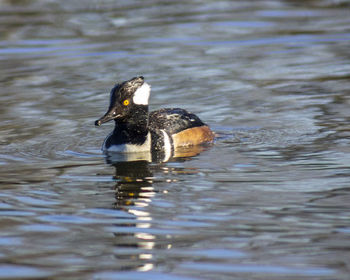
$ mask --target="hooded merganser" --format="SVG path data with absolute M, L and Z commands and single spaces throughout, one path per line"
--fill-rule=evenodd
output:
M 145 152 L 162 151 L 170 157 L 178 148 L 212 142 L 214 139 L 214 134 L 207 125 L 200 120 L 197 116 L 185 110 L 177 108 L 166 108 L 148 113 L 148 101 L 150 93 L 150 86 L 144 81 L 144 77 L 140 76 L 121 83 L 116 84 L 112 89 L 110 95 L 110 103 L 109 108 L 106 114 L 95 122 L 96 127 L 111 120 L 115 120 L 115 127 L 112 133 L 108 135 L 103 144 L 102 151 L 131 152 Z

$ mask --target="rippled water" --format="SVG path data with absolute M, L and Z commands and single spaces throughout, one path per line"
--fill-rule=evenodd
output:
M 349 279 L 350 269 L 350 97 L 350 22 L 348 1 L 164 1 L 8 1 L 0 2 L 0 278 L 71 279 Z M 123 161 L 119 158 L 106 158 L 100 150 L 103 139 L 112 129 L 113 123 L 96 129 L 92 123 L 106 111 L 109 89 L 118 81 L 125 80 L 142 74 L 152 86 L 151 109 L 166 107 L 182 107 L 198 114 L 218 135 L 215 144 L 195 156 L 159 163 Z

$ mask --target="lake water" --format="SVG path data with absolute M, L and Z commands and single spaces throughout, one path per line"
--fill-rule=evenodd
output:
M 0 279 L 9 279 L 314 279 L 349 279 L 350 264 L 350 2 L 345 0 L 297 1 L 136 1 L 43 1 L 9 0 L 0 2 Z M 104 138 L 113 128 L 113 122 L 96 128 L 93 122 L 107 110 L 109 92 L 115 83 L 141 74 L 152 85 L 151 108 L 180 107 L 198 114 L 218 135 L 215 143 L 197 155 L 161 163 L 141 161 L 128 162 L 106 157 L 100 150 Z

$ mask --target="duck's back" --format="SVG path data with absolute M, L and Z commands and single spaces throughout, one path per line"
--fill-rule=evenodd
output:
M 205 125 L 196 115 L 189 112 L 183 109 L 177 108 L 166 108 L 157 110 L 150 113 L 149 118 L 149 125 L 151 129 L 157 129 L 164 130 L 170 135 L 176 134 L 186 129 Z
M 191 145 L 196 145 L 200 144 L 204 142 L 209 142 L 213 141 L 214 137 L 213 133 L 208 126 L 204 123 L 194 114 L 187 111 L 183 109 L 177 108 L 165 108 L 155 111 L 151 112 L 149 115 L 149 126 L 150 130 L 155 132 L 160 131 L 165 131 L 172 140 L 174 147 L 186 146 Z

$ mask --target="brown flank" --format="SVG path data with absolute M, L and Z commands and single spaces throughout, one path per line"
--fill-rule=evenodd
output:
M 214 134 L 210 129 L 209 127 L 205 125 L 206 126 L 195 127 L 184 130 L 172 136 L 175 149 L 178 147 L 197 145 L 204 143 L 212 142 L 214 139 Z

